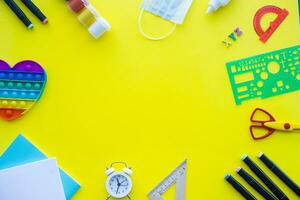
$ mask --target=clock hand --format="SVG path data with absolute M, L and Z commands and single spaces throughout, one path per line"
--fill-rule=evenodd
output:
M 117 190 L 116 194 L 118 194 L 118 192 L 120 187 L 119 184 Z
M 116 193 L 118 194 L 119 189 L 121 185 L 121 184 L 118 178 L 117 179 L 117 189 Z
M 127 187 L 128 185 L 129 184 L 125 185 L 120 185 L 123 187 Z

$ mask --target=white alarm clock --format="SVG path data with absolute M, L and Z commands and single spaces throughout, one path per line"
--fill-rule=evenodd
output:
M 126 197 L 128 197 L 128 199 L 131 199 L 129 195 L 132 189 L 132 181 L 130 176 L 132 175 L 132 171 L 127 165 L 125 162 L 114 162 L 107 168 L 106 172 L 107 178 L 106 185 L 106 189 L 109 195 L 106 200 L 110 199 L 111 197 L 119 199 Z M 115 164 L 122 164 L 125 166 L 122 171 L 116 171 L 112 166 Z

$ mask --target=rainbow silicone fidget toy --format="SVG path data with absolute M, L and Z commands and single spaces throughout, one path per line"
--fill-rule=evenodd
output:
M 0 117 L 8 121 L 13 120 L 21 116 L 33 106 L 39 99 L 43 93 L 46 82 L 46 74 L 43 68 L 37 63 L 33 61 L 27 60 L 17 63 L 12 69 L 9 64 L 2 60 L 0 60 Z
M 230 62 L 226 64 L 228 73 L 230 80 L 236 104 L 239 105 L 244 101 L 256 98 L 262 98 L 262 99 L 298 90 L 300 89 L 300 45 L 299 45 L 271 52 L 235 61 Z

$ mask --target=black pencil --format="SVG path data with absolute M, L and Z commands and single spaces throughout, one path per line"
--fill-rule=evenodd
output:
M 32 29 L 33 28 L 33 24 L 31 22 L 27 17 L 25 14 L 13 0 L 4 0 L 5 2 L 15 14 L 24 24 L 28 29 Z
M 45 24 L 48 23 L 48 19 L 47 18 L 37 6 L 30 0 L 21 0 L 30 11 L 37 17 L 38 17 L 41 22 Z
M 283 200 L 289 200 L 289 199 L 275 183 L 259 168 L 247 155 L 244 155 L 242 158 L 242 159 L 255 174 L 261 179 L 264 183 L 273 193 L 278 199 Z
M 260 153 L 258 156 L 261 161 L 279 178 L 292 190 L 300 197 L 300 190 L 299 186 L 284 173 L 276 164 L 267 157 L 264 153 Z
M 260 194 L 267 200 L 276 200 L 278 199 L 274 196 L 267 190 L 255 179 L 243 169 L 240 167 L 238 167 L 236 171 L 246 182 L 250 185 Z
M 225 180 L 231 184 L 245 199 L 250 200 L 256 200 L 256 198 L 244 187 L 236 180 L 229 174 L 228 173 L 225 177 Z

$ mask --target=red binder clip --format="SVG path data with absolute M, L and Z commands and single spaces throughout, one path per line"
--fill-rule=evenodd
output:
M 286 9 L 282 9 L 278 7 L 270 5 L 263 7 L 257 11 L 254 17 L 253 25 L 256 32 L 260 38 L 261 41 L 265 43 L 271 36 L 280 25 L 285 19 L 289 14 L 289 13 Z M 274 21 L 270 22 L 270 25 L 266 31 L 263 30 L 261 26 L 261 20 L 264 15 L 269 13 L 273 13 L 277 15 L 277 17 Z

